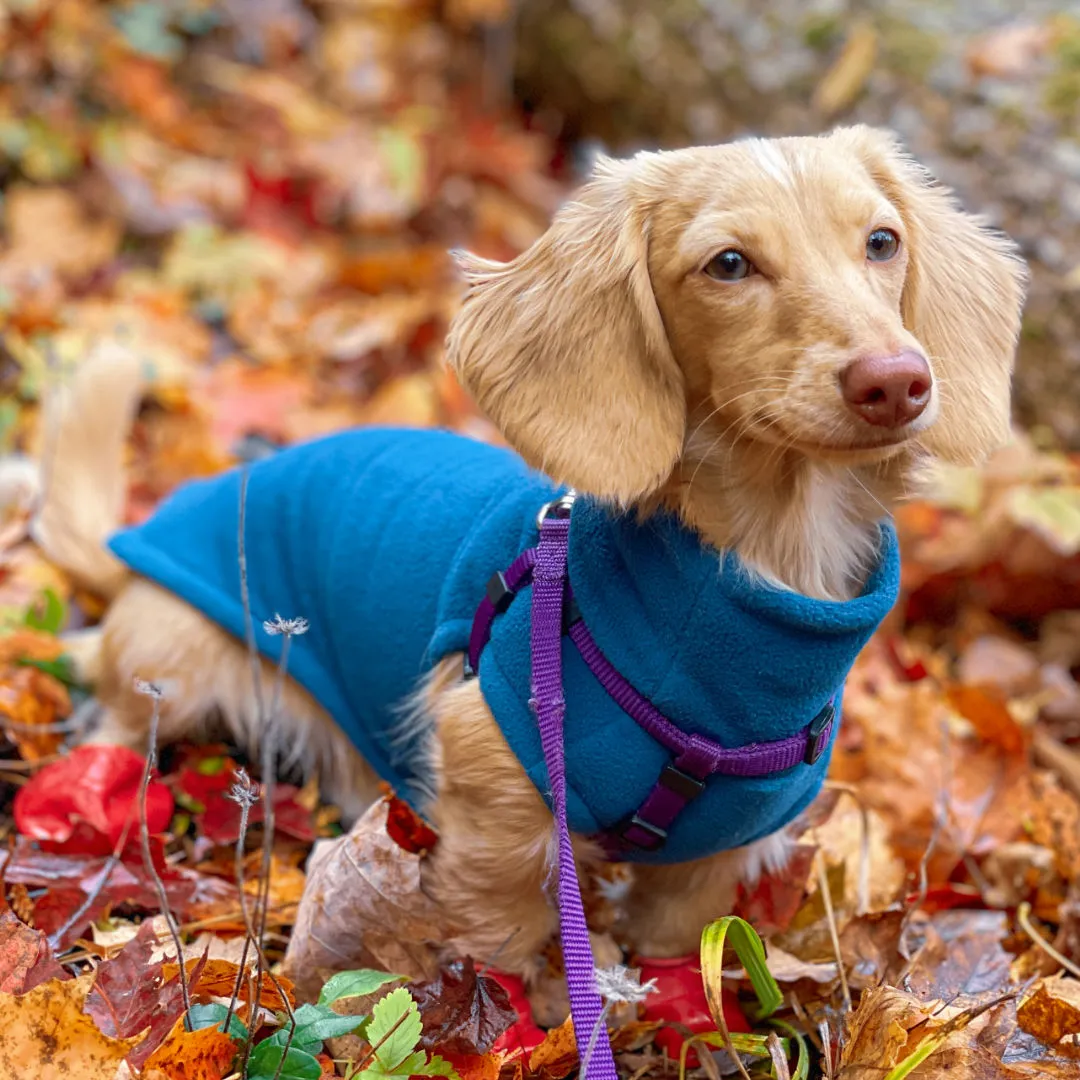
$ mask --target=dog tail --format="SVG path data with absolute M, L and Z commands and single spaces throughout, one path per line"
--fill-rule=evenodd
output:
M 109 340 L 96 346 L 67 381 L 49 388 L 43 412 L 42 475 L 43 489 L 40 506 L 31 528 L 32 536 L 48 557 L 84 587 L 110 600 L 129 576 L 126 567 L 105 548 L 106 538 L 121 524 L 126 497 L 125 447 L 146 384 L 141 360 L 130 350 Z

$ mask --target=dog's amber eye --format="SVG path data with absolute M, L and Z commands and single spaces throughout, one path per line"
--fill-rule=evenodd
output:
M 900 239 L 894 231 L 884 228 L 880 228 L 871 232 L 867 240 L 866 249 L 867 258 L 871 261 L 882 262 L 892 259 L 898 251 L 900 246 Z
M 704 268 L 705 273 L 716 280 L 728 282 L 742 280 L 754 271 L 753 264 L 741 253 L 734 249 L 726 249 L 712 258 Z

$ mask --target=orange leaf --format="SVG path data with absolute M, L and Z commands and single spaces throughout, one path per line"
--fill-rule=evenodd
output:
M 34 667 L 11 667 L 0 676 L 0 713 L 19 725 L 45 728 L 71 712 L 71 703 L 67 689 L 55 677 Z M 62 734 L 52 731 L 43 731 L 39 734 L 20 730 L 9 729 L 10 736 L 18 747 L 21 755 L 26 761 L 35 761 L 56 752 L 63 738 Z
M 1080 981 L 1062 976 L 1040 979 L 1029 996 L 1018 1005 L 1017 1016 L 1021 1028 L 1067 1056 L 1080 1057 L 1080 1049 L 1071 1043 L 1061 1043 L 1065 1036 L 1080 1032 Z
M 992 688 L 970 685 L 950 687 L 946 694 L 952 708 L 972 724 L 979 736 L 986 742 L 999 747 L 1008 754 L 1021 754 L 1028 741 L 1027 735 L 1011 715 L 1002 696 Z
M 533 1051 L 529 1059 L 529 1072 L 539 1076 L 546 1080 L 561 1080 L 577 1067 L 578 1061 L 578 1054 L 572 1022 L 572 1018 L 568 1017 L 561 1025 L 548 1031 L 543 1042 Z
M 180 1018 L 167 1038 L 146 1062 L 145 1069 L 147 1073 L 155 1069 L 171 1080 L 221 1080 L 229 1074 L 238 1049 L 236 1040 L 215 1028 L 210 1027 L 191 1032 L 184 1030 L 184 1019 Z
M 200 993 L 230 998 L 233 992 L 239 967 L 231 961 L 220 959 L 210 959 L 205 965 L 192 990 L 198 989 Z M 285 1005 L 281 996 L 268 974 L 262 974 L 258 1005 L 273 1011 L 284 1011 Z M 296 1004 L 292 981 L 279 975 L 277 981 L 292 1007 Z M 167 982 L 179 972 L 176 963 L 166 963 L 163 967 L 163 981 Z M 249 980 L 245 978 L 242 982 L 239 997 L 241 1001 L 249 1002 Z M 186 969 L 190 975 L 200 961 L 195 959 L 186 961 Z

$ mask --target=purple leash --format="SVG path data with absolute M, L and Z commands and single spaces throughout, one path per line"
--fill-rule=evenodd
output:
M 606 1029 L 598 1032 L 603 1022 L 603 1002 L 595 987 L 595 967 L 571 843 L 566 806 L 567 790 L 563 732 L 565 709 L 562 675 L 563 608 L 567 583 L 567 559 L 570 522 L 568 506 L 561 500 L 548 513 L 564 515 L 543 517 L 532 580 L 531 637 L 532 693 L 550 785 L 558 848 L 558 902 L 561 944 L 576 1043 L 583 1060 L 583 1080 L 617 1080 L 617 1071 Z M 593 1052 L 584 1060 L 589 1046 Z
M 475 615 L 464 665 L 465 676 L 475 678 L 496 617 L 507 610 L 519 590 L 531 584 L 533 590 L 530 633 L 532 706 L 536 715 L 550 786 L 558 849 L 558 903 L 561 942 L 576 1043 L 582 1058 L 582 1080 L 617 1080 L 617 1072 L 606 1028 L 603 1002 L 595 987 L 595 968 L 574 858 L 568 822 L 564 735 L 565 701 L 562 676 L 562 638 L 567 634 L 592 673 L 612 699 L 639 726 L 674 755 L 637 811 L 597 837 L 611 858 L 622 858 L 634 849 L 650 852 L 663 848 L 669 830 L 684 809 L 703 792 L 707 778 L 716 774 L 745 777 L 766 776 L 804 764 L 814 765 L 828 748 L 835 725 L 835 695 L 804 729 L 777 741 L 728 748 L 702 736 L 682 731 L 624 679 L 599 648 L 578 612 L 568 578 L 570 515 L 574 499 L 571 493 L 543 507 L 538 517 L 539 545 L 522 552 L 505 571 L 494 574 Z

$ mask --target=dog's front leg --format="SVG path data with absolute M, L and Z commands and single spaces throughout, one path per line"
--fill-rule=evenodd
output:
M 763 870 L 776 871 L 786 865 L 792 843 L 785 831 L 781 831 L 745 847 L 719 853 L 709 858 L 681 864 L 635 866 L 633 881 L 626 900 L 625 913 L 620 929 L 628 944 L 640 957 L 667 958 L 696 953 L 703 927 L 710 921 L 731 912 L 740 883 L 756 881 Z
M 448 952 L 472 955 L 477 962 L 492 962 L 498 969 L 531 979 L 540 966 L 540 953 L 557 928 L 557 917 L 547 890 L 554 885 L 551 813 L 502 736 L 483 699 L 478 680 L 461 681 L 459 661 L 448 661 L 429 684 L 428 707 L 434 722 L 433 761 L 436 793 L 427 813 L 440 838 L 424 872 L 423 887 L 462 930 L 448 945 Z

